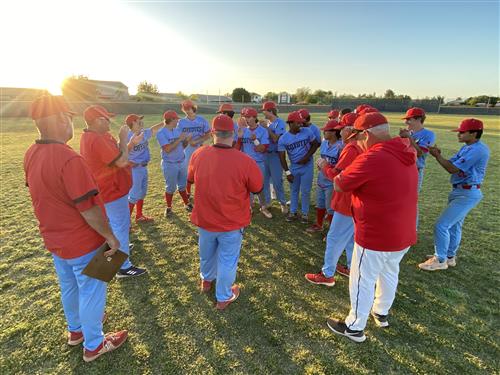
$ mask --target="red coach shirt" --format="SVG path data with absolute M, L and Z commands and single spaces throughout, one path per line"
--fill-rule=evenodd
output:
M 102 199 L 106 203 L 111 202 L 128 194 L 132 185 L 132 181 L 130 167 L 118 168 L 113 164 L 121 155 L 117 142 L 110 133 L 103 134 L 85 129 L 80 140 L 80 153 L 88 164 L 97 182 Z
M 66 259 L 75 258 L 89 253 L 104 243 L 104 238 L 88 225 L 80 213 L 96 205 L 103 207 L 101 199 L 97 196 L 98 192 L 96 183 L 87 165 L 81 156 L 68 146 L 62 143 L 45 140 L 39 140 L 29 148 L 25 155 L 24 164 L 26 183 L 29 188 L 35 213 L 39 223 L 40 231 L 47 249 L 59 257 Z
M 263 176 L 255 161 L 245 154 L 231 147 L 222 145 L 203 146 L 194 152 L 191 158 L 188 170 L 188 181 L 195 184 L 195 203 L 191 218 L 191 222 L 197 226 L 208 231 L 221 232 L 236 230 L 248 226 L 251 220 L 249 196 L 251 192 L 256 193 L 261 192 L 263 185 Z
M 337 175 L 348 167 L 363 151 L 358 145 L 356 141 L 350 141 L 343 149 L 335 166 L 328 165 L 323 168 L 323 172 L 327 178 L 333 180 Z M 352 216 L 351 201 L 351 192 L 335 192 L 332 196 L 331 207 L 334 211 L 346 216 Z
M 408 140 L 397 137 L 388 141 L 376 144 L 355 159 L 353 163 L 333 180 L 343 191 L 352 192 L 352 209 L 355 226 L 355 240 L 357 244 L 368 249 L 382 251 L 397 251 L 402 250 L 414 244 L 416 240 L 417 181 L 418 177 L 416 166 L 416 152 Z

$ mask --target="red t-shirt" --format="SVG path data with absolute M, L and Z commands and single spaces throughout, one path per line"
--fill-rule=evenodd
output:
M 355 226 L 355 240 L 359 245 L 368 249 L 382 251 L 400 251 L 414 244 L 416 240 L 417 181 L 418 175 L 416 164 L 416 152 L 408 140 L 397 137 L 390 140 L 376 144 L 356 158 L 353 163 L 335 178 L 335 184 L 344 191 L 352 193 L 352 209 Z
M 118 168 L 113 163 L 121 156 L 121 152 L 116 141 L 111 134 L 107 133 L 102 134 L 85 129 L 80 140 L 80 152 L 90 168 L 97 182 L 102 199 L 106 203 L 111 202 L 128 194 L 132 184 L 131 172 L 130 167 Z
M 217 145 L 212 146 L 204 146 L 195 151 L 192 155 L 188 169 L 188 181 L 195 184 L 196 188 L 194 197 L 195 203 L 191 218 L 191 222 L 197 226 L 208 231 L 217 232 L 223 232 L 235 230 L 248 226 L 251 220 L 249 194 L 261 192 L 263 185 L 263 176 L 256 162 L 248 156 L 234 148 Z
M 328 179 L 333 180 L 337 175 L 348 167 L 363 151 L 357 144 L 355 140 L 348 143 L 343 149 L 339 157 L 337 164 L 334 166 L 327 164 L 323 169 L 323 173 Z M 352 216 L 351 201 L 351 192 L 335 192 L 332 196 L 331 207 L 334 211 L 346 216 Z
M 24 167 L 26 183 L 29 189 L 35 214 L 39 222 L 40 231 L 47 249 L 61 258 L 68 259 L 82 256 L 94 250 L 104 243 L 104 238 L 91 228 L 80 213 L 98 204 L 104 212 L 103 203 L 98 194 L 97 186 L 90 170 L 82 157 L 67 145 L 52 141 L 38 141 L 27 150 L 24 160 Z

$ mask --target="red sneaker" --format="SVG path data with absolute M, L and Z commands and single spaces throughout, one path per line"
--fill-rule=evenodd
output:
M 137 217 L 136 217 L 135 221 L 136 223 L 140 223 L 153 222 L 154 220 L 153 218 L 142 215 L 143 216 Z
M 209 293 L 212 287 L 212 281 L 202 280 L 201 281 L 201 291 L 204 293 Z
M 120 347 L 127 339 L 128 335 L 128 331 L 124 330 L 113 333 L 106 334 L 104 340 L 96 349 L 92 351 L 84 349 L 83 360 L 86 362 L 90 362 L 96 359 L 100 356 L 104 354 L 112 351 Z
M 74 331 L 76 332 L 70 331 L 68 333 L 68 340 L 67 344 L 71 346 L 75 346 L 81 344 L 84 340 L 83 334 L 80 330 L 80 332 Z M 102 319 L 102 321 L 103 325 L 106 321 L 107 319 L 107 315 L 105 312 Z
M 312 274 L 306 274 L 305 276 L 306 280 L 313 284 L 320 285 L 324 285 L 330 287 L 331 287 L 335 285 L 335 281 L 334 277 L 326 278 L 322 272 L 318 272 L 320 273 Z
M 239 286 L 235 285 L 233 285 L 232 288 L 233 295 L 229 300 L 221 302 L 217 302 L 216 307 L 217 310 L 224 310 L 227 306 L 233 302 L 238 298 L 240 294 L 240 290 Z
M 350 273 L 350 269 L 342 265 L 338 264 L 336 267 L 336 272 L 346 277 L 349 277 Z
M 307 228 L 306 231 L 306 232 L 310 233 L 321 232 L 323 229 L 319 225 L 315 224 L 313 224 L 313 225 Z

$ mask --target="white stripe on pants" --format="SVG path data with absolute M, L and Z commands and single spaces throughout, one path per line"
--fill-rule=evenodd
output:
M 355 243 L 350 272 L 349 283 L 349 288 L 351 307 L 349 314 L 345 320 L 347 327 L 352 330 L 364 330 L 373 304 L 373 312 L 382 315 L 387 315 L 394 301 L 398 283 L 399 264 L 409 247 L 399 251 L 377 251 L 364 248 Z

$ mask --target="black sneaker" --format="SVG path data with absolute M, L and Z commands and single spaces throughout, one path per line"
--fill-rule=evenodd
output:
M 130 251 L 134 248 L 135 244 L 133 243 L 129 243 L 129 251 Z
M 334 319 L 328 318 L 327 323 L 328 327 L 336 334 L 344 336 L 355 342 L 360 343 L 365 341 L 366 337 L 363 330 L 357 331 L 349 329 L 344 322 Z
M 300 222 L 304 224 L 310 223 L 309 222 L 309 218 L 307 214 L 302 214 L 301 217 Z
M 127 278 L 140 276 L 145 274 L 148 270 L 140 268 L 133 266 L 132 266 L 127 269 L 120 269 L 115 277 L 120 278 Z
M 298 219 L 298 214 L 296 213 L 289 213 L 285 218 L 285 220 L 288 222 L 290 222 L 294 221 Z
M 167 217 L 171 216 L 172 212 L 172 208 L 171 207 L 167 207 L 165 210 L 164 214 L 165 218 L 169 218 Z
M 384 328 L 389 326 L 388 319 L 388 315 L 383 315 L 377 314 L 372 311 L 371 314 L 374 320 L 376 325 L 379 327 Z
M 188 212 L 192 212 L 193 208 L 193 205 L 190 203 L 189 203 L 185 205 L 185 210 Z

